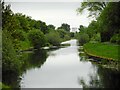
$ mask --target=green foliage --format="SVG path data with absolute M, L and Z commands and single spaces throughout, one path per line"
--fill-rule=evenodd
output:
M 99 43 L 88 43 L 84 45 L 84 48 L 87 52 L 88 53 L 95 56 L 106 58 L 111 59 L 111 58 L 117 60 L 119 60 L 119 57 L 118 48 L 120 48 L 120 46 L 118 45 L 107 44 Z
M 11 87 L 4 84 L 0 82 L 0 89 L 4 90 L 8 89 L 6 90 L 12 90 Z
M 57 30 L 60 36 L 60 38 L 64 38 L 67 33 L 64 29 L 59 29 Z
M 13 35 L 12 35 L 14 39 L 17 39 L 21 41 L 25 41 L 26 37 L 27 38 L 26 34 L 27 33 L 22 30 L 17 29 Z
M 101 34 L 101 40 L 102 42 L 109 41 L 110 41 L 110 38 L 115 34 L 119 33 L 120 25 L 119 21 L 120 23 L 120 16 L 119 18 L 120 14 L 119 10 L 120 6 L 120 2 L 110 2 L 108 5 L 101 14 L 99 18 L 98 19 L 99 29 L 101 30 L 99 30 Z
M 48 28 L 45 22 L 41 22 L 40 25 L 40 30 L 45 34 L 49 32 L 48 29 Z
M 27 50 L 32 47 L 31 42 L 28 40 L 24 40 L 26 41 L 22 41 L 18 42 L 20 43 L 20 49 L 18 50 Z
M 47 35 L 46 33 L 47 40 L 51 45 L 55 46 L 59 46 L 61 41 L 61 39 L 59 33 L 56 31 L 53 31 L 49 32 Z
M 79 34 L 78 38 L 77 36 L 78 40 L 78 41 L 80 45 L 84 45 L 85 43 L 89 42 L 89 38 L 88 34 L 84 33 L 80 34 Z
M 73 38 L 74 38 L 74 32 L 70 32 L 70 37 Z
M 11 72 L 11 73 L 15 74 L 19 74 L 20 70 L 20 62 L 16 57 L 16 53 L 11 40 L 9 35 L 7 31 L 4 30 L 2 34 L 2 40 L 3 38 L 2 42 L 3 40 L 2 45 L 2 66 L 3 70 L 2 68 L 3 72 L 2 70 L 3 74 L 3 75 Z
M 31 41 L 31 44 L 35 47 L 33 48 L 40 49 L 42 47 L 44 47 L 46 43 L 46 39 L 43 33 L 39 30 L 32 30 L 30 31 L 28 36 L 30 41 Z
M 100 33 L 97 33 L 96 35 L 95 33 L 91 39 L 91 41 L 100 42 L 101 42 L 101 40 Z
M 71 38 L 69 34 L 66 34 L 64 37 L 63 41 L 70 40 Z
M 87 29 L 87 33 L 91 39 L 98 31 L 98 25 L 96 21 L 92 21 L 89 25 Z
M 51 24 L 49 26 L 48 24 L 48 29 L 50 30 L 52 30 L 50 29 L 55 30 L 55 26 Z
M 120 44 L 120 38 L 119 34 L 115 34 L 115 36 L 114 34 L 110 40 L 111 44 L 112 43 Z
M 22 13 L 17 13 L 13 16 L 15 16 L 18 21 L 19 19 L 20 27 L 20 28 L 26 32 L 28 32 L 30 29 L 30 25 L 28 19 L 28 18 L 30 18 L 25 15 L 20 14 Z
M 81 7 L 77 9 L 78 13 L 82 13 L 86 8 L 89 12 L 89 16 L 96 16 L 100 14 L 103 9 L 104 11 L 105 6 L 106 8 L 107 3 L 105 2 L 91 2 L 87 1 L 89 2 L 82 2 Z
M 60 28 L 59 26 L 58 29 L 62 29 L 68 32 L 70 32 L 70 25 L 63 23 Z

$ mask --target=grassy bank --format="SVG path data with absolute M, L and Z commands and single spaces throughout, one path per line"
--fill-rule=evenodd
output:
M 117 48 L 120 48 L 120 46 L 118 45 L 107 44 L 99 43 L 88 43 L 84 45 L 84 49 L 85 51 L 88 55 L 96 57 L 105 59 L 110 60 L 114 60 L 115 61 L 119 60 L 119 54 L 118 50 L 120 50 Z
M 2 89 L 3 90 L 12 90 L 11 87 L 8 86 L 3 84 L 3 83 L 0 82 L 0 90 Z

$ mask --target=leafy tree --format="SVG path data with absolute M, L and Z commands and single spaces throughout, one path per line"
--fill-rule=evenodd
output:
M 7 74 L 12 73 L 16 75 L 17 73 L 17 76 L 20 72 L 20 66 L 21 66 L 20 62 L 17 58 L 16 55 L 17 57 L 15 50 L 13 46 L 13 44 L 10 38 L 10 36 L 6 30 L 4 30 L 2 34 L 3 41 L 2 39 L 3 43 L 2 41 L 2 66 L 3 70 L 2 68 L 3 78 L 5 74 Z
M 79 29 L 79 32 L 85 32 L 85 26 L 81 25 L 80 25 L 78 29 Z
M 120 33 L 119 29 L 120 31 L 120 22 L 119 24 L 120 20 L 120 16 L 119 18 L 120 14 L 119 10 L 120 6 L 120 2 L 110 2 L 108 5 L 101 14 L 99 18 L 98 17 L 99 30 L 101 34 L 101 40 L 102 42 L 106 41 L 110 41 L 110 38 L 115 34 L 116 34 Z
M 59 37 L 63 39 L 67 33 L 64 29 L 57 29 L 57 30 L 59 34 L 61 36 Z
M 40 29 L 44 34 L 48 33 L 48 28 L 46 24 L 46 23 L 41 21 L 40 24 Z
M 52 31 L 47 34 L 46 35 L 48 41 L 51 45 L 55 46 L 59 46 L 61 41 L 61 39 L 59 33 L 56 31 Z
M 48 24 L 48 29 L 50 29 L 55 30 L 55 26 L 51 24 L 49 26 Z
M 6 9 L 3 9 L 2 14 L 2 26 L 3 30 L 7 30 L 12 36 L 16 31 L 16 29 L 20 28 L 20 26 L 19 22 L 14 15 L 10 8 L 10 5 L 5 6 L 7 7 L 3 7 Z
M 83 2 L 81 3 L 81 7 L 76 10 L 80 13 L 81 13 L 86 9 L 90 12 L 89 14 L 89 18 L 91 16 L 95 16 L 100 14 L 102 10 L 104 10 L 107 5 L 107 2 L 91 2 L 87 1 L 89 2 Z
M 119 34 L 116 34 L 112 36 L 110 40 L 111 44 L 112 43 L 120 44 L 120 39 Z
M 17 17 L 15 18 L 18 19 L 20 24 L 20 29 L 25 30 L 23 31 L 28 32 L 30 29 L 29 20 L 28 22 L 28 17 L 25 15 L 20 14 L 22 13 L 17 13 L 13 16 Z
M 59 26 L 58 29 L 63 29 L 68 32 L 70 32 L 70 25 L 63 23 L 60 28 Z
M 70 32 L 70 37 L 73 38 L 74 38 L 74 32 Z
M 89 35 L 85 33 L 80 33 L 78 37 L 77 38 L 80 45 L 84 45 L 85 43 L 89 42 Z
M 40 49 L 40 48 L 45 46 L 46 44 L 46 39 L 43 33 L 39 30 L 32 30 L 30 31 L 28 36 L 30 41 L 31 41 L 31 43 L 34 47 L 36 49 Z
M 97 32 L 99 32 L 98 29 L 98 25 L 96 21 L 92 21 L 87 28 L 87 33 L 91 39 Z

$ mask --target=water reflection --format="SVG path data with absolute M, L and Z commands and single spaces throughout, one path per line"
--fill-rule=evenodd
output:
M 89 79 L 90 80 L 86 80 L 86 78 L 80 77 L 78 79 L 78 83 L 83 86 L 83 89 L 90 88 L 119 88 L 120 80 L 120 72 L 115 70 L 116 69 L 112 69 L 104 68 L 101 66 L 93 62 L 92 63 L 93 68 L 94 66 L 95 72 L 92 73 L 91 71 L 88 75 Z M 80 57 L 80 61 L 85 62 L 83 61 L 89 62 L 87 61 L 91 59 L 87 58 L 89 57 L 87 56 L 83 53 L 81 54 L 79 54 L 81 58 Z M 83 52 L 83 50 L 80 50 L 80 52 Z
M 82 88 L 80 87 L 87 88 L 103 88 L 110 87 L 114 88 L 115 87 L 119 87 L 120 80 L 119 75 L 120 77 L 120 72 L 114 71 L 110 69 L 107 69 L 103 68 L 96 64 L 90 62 L 83 51 L 83 49 L 82 49 L 78 51 L 79 47 L 76 44 L 76 40 L 71 40 L 66 42 L 71 44 L 71 46 L 54 50 L 48 50 L 50 51 L 45 50 L 35 51 L 30 51 L 22 53 L 19 55 L 19 59 L 23 61 L 23 66 L 21 70 L 21 78 L 20 80 L 19 76 L 11 74 L 12 75 L 8 74 L 2 78 L 6 81 L 7 85 L 11 85 L 12 87 L 33 88 Z
M 39 68 L 43 65 L 46 60 L 46 59 L 48 56 L 47 51 L 45 50 L 38 50 L 40 51 L 37 50 L 33 51 L 28 51 L 21 53 L 18 57 L 18 59 L 24 61 L 22 62 L 21 75 L 17 75 L 7 72 L 7 74 L 2 74 L 4 75 L 2 79 L 2 80 L 5 84 L 15 88 L 19 88 L 20 86 L 21 77 L 20 76 L 28 70 L 32 68 Z
M 100 67 L 99 66 L 97 73 L 95 74 L 89 74 L 90 79 L 87 83 L 86 80 L 83 78 L 79 78 L 78 80 L 80 84 L 81 85 L 82 85 L 84 89 L 87 88 L 119 88 L 120 80 L 120 72 L 115 71 L 113 70 Z

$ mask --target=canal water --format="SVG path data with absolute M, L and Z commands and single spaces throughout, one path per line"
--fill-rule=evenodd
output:
M 95 74 L 97 69 L 97 67 L 96 66 L 91 64 L 91 62 L 84 62 L 80 61 L 80 58 L 78 50 L 77 41 L 75 40 L 69 40 L 71 41 L 64 42 L 61 44 L 65 44 L 69 43 L 71 45 L 69 46 L 64 48 L 56 49 L 58 50 L 49 51 L 48 54 L 49 55 L 46 60 L 44 64 L 39 68 L 38 67 L 27 70 L 22 76 L 21 85 L 22 88 L 82 88 L 82 85 L 80 85 L 79 81 L 81 78 L 85 78 L 86 81 L 88 81 L 90 77 L 88 76 L 91 74 Z
M 47 50 L 33 51 L 29 51 L 22 53 L 21 54 L 20 60 L 24 61 L 23 70 L 22 75 L 21 73 L 20 78 L 13 76 L 8 75 L 6 78 L 7 83 L 14 87 L 25 88 L 118 88 L 120 83 L 120 72 L 113 70 L 100 67 L 100 66 L 89 61 L 86 56 L 85 57 L 83 50 L 82 52 L 82 47 L 78 46 L 77 44 L 77 40 L 75 39 L 70 40 L 65 42 L 62 42 L 62 44 L 70 44 L 70 46 L 65 46 L 58 49 Z M 84 54 L 81 56 L 80 53 Z M 81 48 L 81 50 L 79 50 L 80 48 Z

